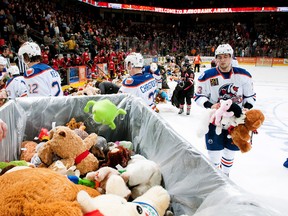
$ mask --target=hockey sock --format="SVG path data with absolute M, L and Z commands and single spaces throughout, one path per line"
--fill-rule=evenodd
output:
M 187 110 L 186 114 L 189 115 L 190 115 L 191 105 L 187 105 Z
M 223 155 L 221 159 L 221 164 L 223 173 L 227 175 L 228 177 L 230 172 L 232 165 L 233 167 L 234 158 L 236 151 L 233 151 L 225 148 L 223 151 Z
M 178 114 L 182 114 L 183 112 L 184 105 L 182 104 L 179 105 L 180 110 L 179 110 Z
M 214 151 L 208 150 L 208 156 L 210 160 L 215 166 L 216 167 L 220 169 L 220 163 L 223 150 L 218 151 Z

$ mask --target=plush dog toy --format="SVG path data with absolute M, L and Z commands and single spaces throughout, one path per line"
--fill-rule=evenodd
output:
M 92 215 L 99 216 L 135 216 L 163 216 L 166 210 L 169 206 L 170 201 L 170 197 L 167 191 L 161 186 L 154 186 L 141 196 L 131 202 L 127 202 L 124 198 L 116 195 L 110 194 L 101 195 L 94 198 L 90 197 L 86 191 L 80 191 L 77 196 L 77 200 L 81 206 L 84 216 Z
M 93 100 L 88 101 L 85 107 L 84 108 L 84 112 L 87 113 L 88 113 L 91 106 L 92 106 L 92 112 L 94 121 L 101 124 L 108 125 L 113 131 L 116 127 L 114 120 L 119 114 L 124 115 L 126 115 L 126 111 L 123 109 L 118 109 L 115 104 L 113 104 L 110 100 L 106 99 L 98 101 L 91 101 Z
M 122 146 L 113 146 L 112 145 L 111 150 L 109 150 L 106 156 L 106 161 L 101 165 L 102 167 L 107 166 L 111 167 L 116 169 L 118 164 L 119 165 L 122 167 L 126 167 L 128 163 L 131 158 L 131 151 L 130 151 L 126 148 Z
M 127 183 L 132 192 L 131 197 L 134 199 L 142 195 L 149 189 L 154 186 L 159 185 L 161 184 L 162 176 L 158 165 L 153 161 L 146 159 L 144 156 L 137 154 L 133 156 L 131 156 L 131 161 L 128 161 L 128 164 L 124 171 L 121 175 Z
M 0 209 L 1 215 L 43 216 L 48 215 L 82 215 L 81 207 L 76 200 L 77 193 L 82 190 L 84 190 L 94 197 L 99 195 L 99 191 L 82 185 L 77 185 L 71 182 L 67 177 L 46 168 L 26 168 L 28 169 L 19 170 L 8 173 L 6 173 L 0 177 L 0 189 L 1 193 L 0 200 Z
M 72 130 L 70 128 L 63 126 L 59 126 L 54 129 L 50 130 L 49 135 L 51 139 L 41 146 L 38 151 L 38 155 L 42 162 L 48 166 L 53 169 L 55 165 L 55 161 L 53 161 L 53 156 L 55 155 L 59 156 L 61 161 L 67 169 L 74 165 L 76 165 L 77 170 L 79 170 L 81 175 L 84 175 L 88 172 L 97 170 L 99 165 L 99 161 L 97 159 L 89 150 L 97 141 L 97 136 L 95 133 L 91 133 L 88 137 L 83 140 Z
M 256 109 L 251 109 L 253 110 L 249 110 L 244 114 L 246 115 L 244 124 L 240 124 L 237 126 L 233 128 L 231 128 L 230 133 L 233 143 L 237 146 L 238 146 L 242 153 L 248 152 L 252 148 L 251 143 L 250 141 L 252 132 L 257 130 L 263 123 L 265 119 L 264 115 L 261 111 Z

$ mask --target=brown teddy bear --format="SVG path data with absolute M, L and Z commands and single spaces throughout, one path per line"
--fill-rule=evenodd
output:
M 80 136 L 83 140 L 87 137 L 88 137 L 88 133 L 85 131 L 86 127 L 84 123 L 82 122 L 77 122 L 75 118 L 71 118 L 71 120 L 65 125 L 68 127 L 72 130 L 75 130 L 73 131 L 77 133 L 76 134 Z
M 84 123 L 82 122 L 77 122 L 75 118 L 71 118 L 71 120 L 65 125 L 68 127 L 73 130 L 75 129 L 79 129 L 80 127 L 84 125 Z
M 128 162 L 131 158 L 131 152 L 126 148 L 122 146 L 117 146 L 108 151 L 106 158 L 108 160 L 100 166 L 103 167 L 107 166 L 112 168 L 117 169 L 117 165 L 119 165 L 124 168 L 127 166 Z
M 32 157 L 37 153 L 36 149 L 37 145 L 37 143 L 33 141 L 24 141 L 23 143 L 22 141 L 21 147 L 20 160 L 24 160 L 28 162 L 31 162 Z
M 45 215 L 83 215 L 81 211 L 81 207 L 76 200 L 77 194 L 80 190 L 84 190 L 90 194 L 90 196 L 95 197 L 99 195 L 98 191 L 89 187 L 72 183 L 67 177 L 46 168 L 29 168 L 15 171 L 0 176 L 0 189 L 1 193 L 0 200 L 0 215 L 44 216 Z
M 67 169 L 76 164 L 76 168 L 80 171 L 80 175 L 84 175 L 88 172 L 97 170 L 99 165 L 99 161 L 89 150 L 97 141 L 97 136 L 95 133 L 91 133 L 88 137 L 83 140 L 72 130 L 70 128 L 63 126 L 59 126 L 49 131 L 50 140 L 41 146 L 38 151 L 38 155 L 42 162 L 48 166 L 53 169 L 56 161 L 53 161 L 53 156 L 56 155 L 61 158 L 60 161 L 64 164 Z
M 248 152 L 252 148 L 250 140 L 251 138 L 251 134 L 259 128 L 263 123 L 265 119 L 264 115 L 261 111 L 256 109 L 251 109 L 253 110 L 249 110 L 244 114 L 246 115 L 244 124 L 240 124 L 230 130 L 230 134 L 233 142 L 241 151 L 243 153 Z

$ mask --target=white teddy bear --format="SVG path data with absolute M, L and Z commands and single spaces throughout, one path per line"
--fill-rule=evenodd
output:
M 154 161 L 146 159 L 144 156 L 137 154 L 133 156 L 132 156 L 128 163 L 128 164 L 125 168 L 125 173 L 124 171 L 121 175 L 131 190 L 131 197 L 134 199 L 143 194 L 149 189 L 153 186 L 162 184 L 161 183 L 162 177 L 159 166 L 154 162 Z
M 88 193 L 82 190 L 77 194 L 77 200 L 81 207 L 82 211 L 84 215 L 90 215 L 121 216 L 164 216 L 166 210 L 169 206 L 170 202 L 170 196 L 166 190 L 161 186 L 154 186 L 141 196 L 135 200 L 131 202 L 129 202 L 125 199 L 119 196 L 112 194 L 108 194 L 100 195 L 94 198 L 90 197 Z

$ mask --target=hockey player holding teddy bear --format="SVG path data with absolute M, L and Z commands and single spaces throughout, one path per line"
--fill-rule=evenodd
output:
M 195 100 L 197 104 L 205 108 L 218 109 L 220 106 L 220 100 L 224 100 L 231 99 L 233 103 L 228 111 L 234 112 L 235 117 L 239 117 L 242 113 L 242 109 L 251 109 L 254 104 L 256 95 L 253 88 L 253 83 L 251 74 L 244 69 L 236 67 L 232 67 L 231 61 L 232 63 L 233 49 L 229 44 L 220 44 L 215 51 L 215 57 L 218 64 L 217 68 L 212 68 L 205 71 L 198 79 L 197 87 L 195 95 Z M 216 126 L 210 123 L 208 132 L 205 136 L 206 147 L 208 151 L 208 155 L 212 163 L 219 168 L 221 167 L 223 172 L 228 175 L 233 164 L 235 152 L 240 149 L 235 145 L 233 144 L 231 138 L 227 138 L 228 132 L 227 128 L 222 130 L 221 134 L 217 135 L 215 130 Z

